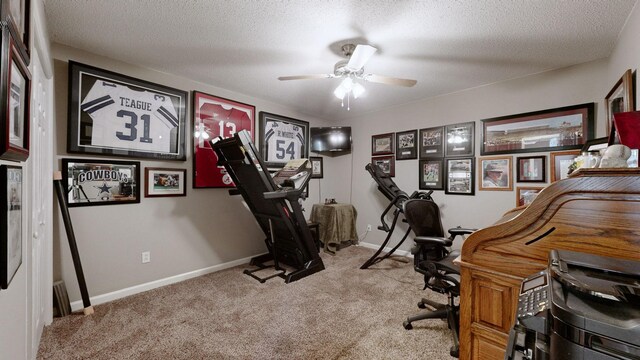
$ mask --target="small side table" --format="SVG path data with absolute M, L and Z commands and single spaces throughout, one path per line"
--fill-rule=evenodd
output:
M 356 227 L 357 212 L 354 206 L 350 204 L 314 204 L 312 210 L 310 221 L 319 223 L 319 239 L 324 245 L 325 252 L 334 253 L 339 249 L 341 244 L 347 242 L 354 244 L 358 244 L 358 237 Z

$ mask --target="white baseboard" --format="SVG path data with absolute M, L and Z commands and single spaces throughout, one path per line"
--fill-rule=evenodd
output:
M 186 280 L 211 273 L 223 270 L 243 264 L 249 263 L 252 258 L 259 255 L 257 255 L 240 259 L 185 273 L 145 283 L 108 293 L 90 297 L 91 305 L 97 305 L 123 298 L 132 295 L 157 288 Z M 82 310 L 84 307 L 82 301 L 78 300 L 70 303 L 72 311 Z
M 394 252 L 393 256 L 402 256 L 410 258 L 414 258 L 410 251 L 402 250 L 399 249 Z M 380 248 L 380 244 L 375 244 L 364 242 L 359 242 L 358 246 L 369 248 L 374 250 L 378 250 Z M 393 247 L 385 247 L 382 251 L 386 252 L 390 251 Z

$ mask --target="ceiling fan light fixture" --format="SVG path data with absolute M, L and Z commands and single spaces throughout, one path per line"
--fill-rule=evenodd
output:
M 365 91 L 365 89 L 361 84 L 357 83 L 355 83 L 352 89 L 352 91 L 354 99 L 356 99 L 363 95 Z
M 342 86 L 343 85 L 339 85 L 333 92 L 334 94 L 337 98 L 342 100 L 347 93 L 347 89 L 346 91 Z
M 354 83 L 351 77 L 347 77 L 341 82 L 340 87 L 341 87 L 347 92 L 351 91 L 353 87 Z

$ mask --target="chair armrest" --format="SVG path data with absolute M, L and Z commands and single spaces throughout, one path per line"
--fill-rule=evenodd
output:
M 448 230 L 449 234 L 453 237 L 457 236 L 466 235 L 470 234 L 478 230 L 476 229 L 474 229 L 457 227 Z
M 442 237 L 419 236 L 415 237 L 414 236 L 414 241 L 419 245 L 436 245 L 440 246 L 449 247 L 451 246 L 453 242 L 451 239 Z

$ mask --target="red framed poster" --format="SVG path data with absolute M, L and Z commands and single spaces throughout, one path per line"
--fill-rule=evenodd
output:
M 193 188 L 229 188 L 235 186 L 224 168 L 217 165 L 217 158 L 208 141 L 219 136 L 227 138 L 242 130 L 248 130 L 251 134 L 252 140 L 255 140 L 254 129 L 255 110 L 254 106 L 195 91 L 193 91 L 193 117 L 194 145 Z

